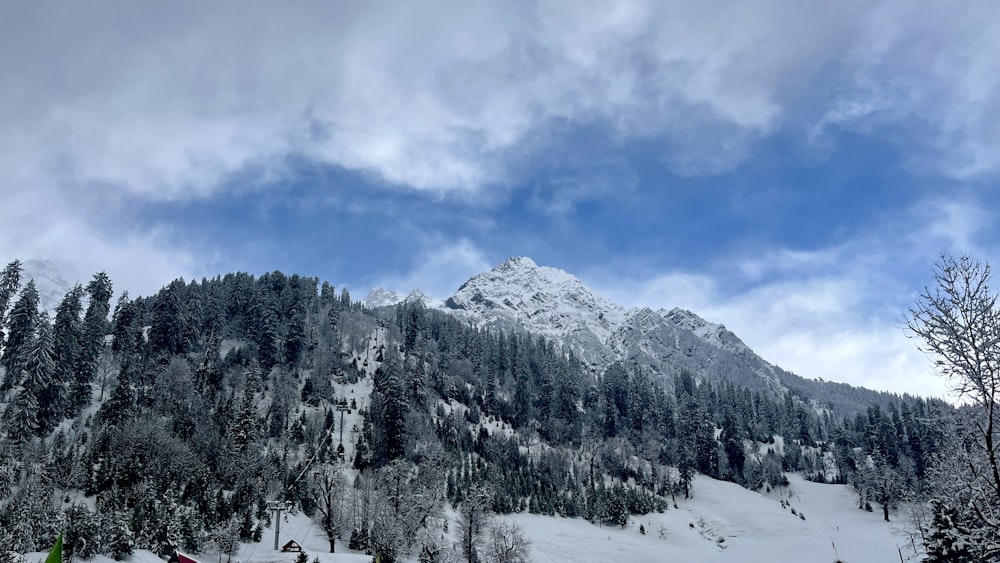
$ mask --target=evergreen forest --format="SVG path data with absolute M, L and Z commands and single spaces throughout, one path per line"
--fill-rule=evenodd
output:
M 443 562 L 451 552 L 470 562 L 488 559 L 480 524 L 488 513 L 524 512 L 586 519 L 598 525 L 626 526 L 634 515 L 671 510 L 697 494 L 700 475 L 730 481 L 755 491 L 787 486 L 785 472 L 799 472 L 814 481 L 851 484 L 859 507 L 893 521 L 902 502 L 923 503 L 929 508 L 915 529 L 930 545 L 943 546 L 964 528 L 987 529 L 988 514 L 975 515 L 954 502 L 927 503 L 941 494 L 955 468 L 943 460 L 962 459 L 964 411 L 942 401 L 857 390 L 857 400 L 829 402 L 810 386 L 771 393 L 707 380 L 687 371 L 672 381 L 657 380 L 644 366 L 618 362 L 596 370 L 545 338 L 527 333 L 483 329 L 415 301 L 372 310 L 321 280 L 276 272 L 256 276 L 240 272 L 198 281 L 173 280 L 149 298 L 118 293 L 104 272 L 69 291 L 53 311 L 42 311 L 34 281 L 22 278 L 19 261 L 8 263 L 0 279 L 0 541 L 3 563 L 17 561 L 20 554 L 45 550 L 62 531 L 66 552 L 85 559 L 101 553 L 119 561 L 144 548 L 165 558 L 178 549 L 192 553 L 233 553 L 239 542 L 266 542 L 275 505 L 310 516 L 330 540 L 390 562 L 404 556 Z M 446 506 L 458 512 L 462 528 L 458 546 L 441 539 Z

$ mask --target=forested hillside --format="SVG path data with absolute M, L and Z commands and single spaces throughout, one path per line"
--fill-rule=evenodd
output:
M 67 551 L 87 559 L 98 552 L 121 560 L 139 547 L 166 556 L 178 547 L 189 552 L 232 553 L 238 541 L 259 541 L 270 523 L 269 500 L 311 516 L 326 532 L 333 550 L 335 538 L 387 561 L 406 555 L 437 562 L 456 554 L 470 561 L 494 558 L 481 525 L 484 514 L 526 511 L 624 526 L 632 515 L 672 509 L 697 492 L 697 474 L 710 475 L 759 491 L 784 485 L 786 471 L 799 471 L 812 480 L 854 484 L 860 509 L 875 510 L 890 520 L 900 500 L 932 497 L 937 458 L 956 447 L 956 411 L 943 401 L 893 397 L 861 412 L 816 400 L 806 384 L 780 395 L 710 381 L 685 371 L 671 387 L 653 380 L 642 366 L 615 363 L 599 374 L 586 369 L 573 353 L 529 332 L 482 329 L 416 302 L 369 310 L 321 280 L 274 272 L 260 276 L 238 273 L 197 281 L 173 280 L 153 296 L 132 298 L 124 291 L 112 306 L 113 282 L 102 272 L 69 292 L 51 315 L 40 309 L 33 281 L 20 279 L 19 262 L 9 263 L 0 280 L 0 319 L 4 334 L 0 370 L 0 544 L 16 554 L 42 550 L 64 529 Z M 457 546 L 441 535 L 445 506 L 455 507 L 463 522 Z M 927 521 L 927 532 L 947 526 Z

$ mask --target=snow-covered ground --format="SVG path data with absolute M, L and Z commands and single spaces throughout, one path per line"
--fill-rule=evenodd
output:
M 901 552 L 908 561 L 912 552 L 907 539 L 893 534 L 897 524 L 884 523 L 879 514 L 857 510 L 856 498 L 847 486 L 811 483 L 796 475 L 789 475 L 790 486 L 763 496 L 732 484 L 700 476 L 695 480 L 695 498 L 679 502 L 679 509 L 632 518 L 626 528 L 593 525 L 585 520 L 524 514 L 496 516 L 517 523 L 531 543 L 531 560 L 539 563 L 612 561 L 618 563 L 671 561 L 738 562 L 855 563 L 899 562 Z M 280 529 L 279 546 L 293 539 L 309 554 L 309 562 L 319 559 L 320 563 L 369 563 L 372 557 L 346 550 L 346 542 L 338 542 L 337 553 L 331 554 L 323 532 L 300 512 L 284 517 Z M 293 563 L 298 554 L 274 551 L 274 527 L 266 529 L 262 543 L 243 545 L 230 561 L 234 563 Z M 138 550 L 130 563 L 161 563 L 151 553 Z M 216 554 L 195 555 L 203 563 L 227 563 L 229 558 Z M 40 563 L 46 554 L 29 554 L 27 563 Z M 94 563 L 112 563 L 110 559 L 97 557 Z M 645 535 L 639 533 L 640 523 L 645 529 Z M 417 561 L 415 552 L 407 560 Z M 792 511 L 806 515 L 804 520 Z
M 373 557 L 348 550 L 346 541 L 337 541 L 337 553 L 329 554 L 329 543 L 321 529 L 300 512 L 286 516 L 280 526 L 279 547 L 293 540 L 300 545 L 309 556 L 310 563 L 317 559 L 322 563 L 370 563 Z M 232 563 L 295 563 L 298 553 L 285 553 L 274 550 L 274 524 L 269 528 L 265 529 L 262 542 L 242 545 L 239 551 L 232 558 Z M 220 562 L 219 557 L 207 556 L 195 556 L 201 563 L 228 563 L 224 556 Z M 158 563 L 142 561 L 136 563 Z
M 736 485 L 700 476 L 695 481 L 694 498 L 679 503 L 679 509 L 632 518 L 627 528 L 595 526 L 583 520 L 520 514 L 503 517 L 519 524 L 532 544 L 532 560 L 540 563 L 574 561 L 587 562 L 608 561 L 625 562 L 696 561 L 829 563 L 838 560 L 846 562 L 899 562 L 899 545 L 905 558 L 908 552 L 905 539 L 893 534 L 894 525 L 884 522 L 878 514 L 858 510 L 854 494 L 847 486 L 811 483 L 796 475 L 788 475 L 791 486 L 767 495 L 750 492 Z M 792 508 L 805 515 L 805 520 L 791 513 Z M 781 497 L 789 501 L 788 508 L 782 508 Z M 639 525 L 645 526 L 646 535 L 640 534 Z

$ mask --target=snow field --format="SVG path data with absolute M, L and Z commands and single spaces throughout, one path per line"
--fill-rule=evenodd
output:
M 858 510 L 855 496 L 848 486 L 812 483 L 795 474 L 788 474 L 791 486 L 774 490 L 766 495 L 746 490 L 734 484 L 700 476 L 696 477 L 693 499 L 678 501 L 679 508 L 631 518 L 627 527 L 599 526 L 583 520 L 520 513 L 493 517 L 518 524 L 531 543 L 531 559 L 537 563 L 576 562 L 656 562 L 660 561 L 829 563 L 838 559 L 850 563 L 899 562 L 900 545 L 905 556 L 907 552 L 904 539 L 893 534 L 893 524 L 882 521 L 879 515 Z M 301 514 L 292 514 L 282 523 L 279 544 L 295 539 L 309 554 L 311 563 L 317 556 L 321 563 L 368 563 L 371 556 L 349 552 L 345 543 L 338 542 L 336 554 L 327 553 L 328 545 L 320 529 Z M 292 563 L 297 555 L 273 551 L 273 528 L 266 529 L 261 544 L 244 544 L 232 560 L 241 563 Z M 457 514 L 447 507 L 450 537 L 457 528 Z M 204 563 L 218 562 L 218 556 L 198 558 Z M 416 561 L 417 553 L 412 553 L 406 561 Z M 133 563 L 157 563 L 135 558 Z M 639 534 L 640 524 L 645 528 L 646 535 Z M 781 499 L 787 500 L 788 508 L 782 508 Z
M 694 561 L 829 563 L 838 559 L 847 562 L 899 562 L 899 546 L 904 540 L 893 535 L 893 526 L 881 520 L 878 514 L 857 510 L 855 494 L 846 486 L 813 483 L 789 473 L 790 486 L 765 495 L 746 490 L 734 484 L 700 476 L 694 481 L 694 497 L 686 501 L 678 500 L 679 509 L 633 517 L 626 528 L 596 526 L 584 520 L 521 514 L 497 516 L 519 524 L 532 544 L 532 557 L 537 563 L 614 561 L 619 562 Z M 791 508 L 806 516 L 805 520 L 791 513 Z M 781 497 L 789 501 L 789 508 L 782 508 Z M 646 535 L 639 534 L 640 524 L 644 526 Z

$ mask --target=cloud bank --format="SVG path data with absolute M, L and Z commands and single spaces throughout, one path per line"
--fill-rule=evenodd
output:
M 816 139 L 833 127 L 879 134 L 895 126 L 915 128 L 924 141 L 902 147 L 910 156 L 943 174 L 966 179 L 996 174 L 1000 159 L 992 148 L 1000 141 L 998 84 L 1000 7 L 990 2 L 964 2 L 966 10 L 900 2 L 811 4 L 791 1 L 775 3 L 547 2 L 335 3 L 305 1 L 281 6 L 262 2 L 172 3 L 153 8 L 128 3 L 16 4 L 3 8 L 0 61 L 5 69 L 0 104 L 0 158 L 17 183 L 45 180 L 67 187 L 111 187 L 156 199 L 203 197 L 221 189 L 233 174 L 252 167 L 262 177 L 281 177 L 284 158 L 296 154 L 349 169 L 367 171 L 391 186 L 442 193 L 477 190 L 515 180 L 517 166 L 562 126 L 597 125 L 622 141 L 652 140 L 664 161 L 681 174 L 709 174 L 729 170 L 751 154 L 756 141 L 785 128 Z
M 725 3 L 627 0 L 607 2 L 320 2 L 175 2 L 149 7 L 122 0 L 98 3 L 4 3 L 0 13 L 0 256 L 49 258 L 79 264 L 82 276 L 106 268 L 120 284 L 146 293 L 174 276 L 214 274 L 219 252 L 192 248 L 169 222 L 132 222 L 134 206 L 206 201 L 289 186 L 303 162 L 359 173 L 372 193 L 410 192 L 434 201 L 495 205 L 519 193 L 529 198 L 528 207 L 561 221 L 573 221 L 577 202 L 602 201 L 638 184 L 628 163 L 616 162 L 525 186 L 524 180 L 585 131 L 613 147 L 637 147 L 676 176 L 712 176 L 736 172 L 770 141 L 781 137 L 806 153 L 831 154 L 844 135 L 858 135 L 890 145 L 914 174 L 978 188 L 997 180 L 1000 161 L 1000 3 L 974 0 L 938 5 L 902 1 L 811 3 L 794 1 Z M 899 377 L 916 367 L 876 300 L 900 289 L 897 277 L 873 275 L 895 252 L 922 246 L 990 253 L 976 233 L 993 218 L 972 202 L 931 201 L 931 215 L 861 235 L 841 245 L 803 253 L 791 247 L 720 259 L 736 265 L 734 270 L 658 272 L 615 286 L 665 305 L 684 305 L 736 329 L 769 358 L 798 371 L 839 380 L 854 366 L 891 366 Z M 381 281 L 443 289 L 493 262 L 472 240 L 431 240 L 421 255 L 429 266 L 383 276 Z M 905 267 L 925 267 L 934 257 L 906 250 Z M 883 238 L 894 242 L 888 251 L 867 252 L 865 243 L 879 249 Z M 840 359 L 815 367 L 817 357 Z
M 949 389 L 942 378 L 935 374 L 929 357 L 918 351 L 903 322 L 919 291 L 912 278 L 932 286 L 931 265 L 942 251 L 956 254 L 975 252 L 975 257 L 996 263 L 999 247 L 982 242 L 991 236 L 988 229 L 996 214 L 981 208 L 974 200 L 934 197 L 914 203 L 909 209 L 851 237 L 846 243 L 810 251 L 783 248 L 761 249 L 752 254 L 718 257 L 702 271 L 669 271 L 620 279 L 619 273 L 595 270 L 586 276 L 597 287 L 628 305 L 688 309 L 713 322 L 723 323 L 762 357 L 802 376 L 844 382 L 876 389 L 946 398 Z

